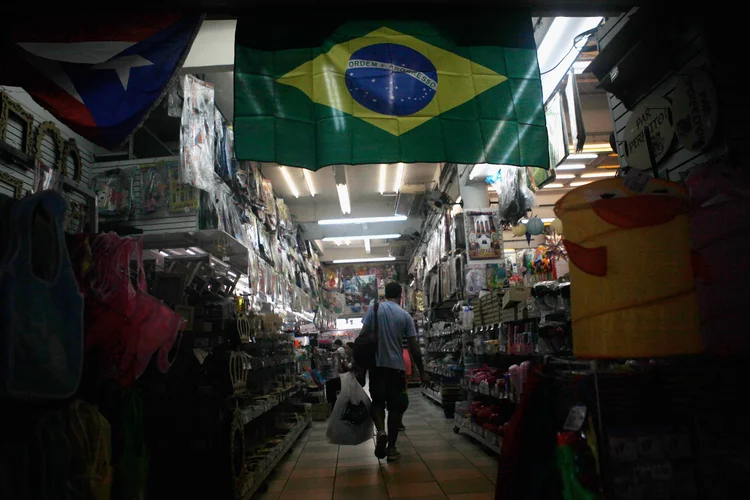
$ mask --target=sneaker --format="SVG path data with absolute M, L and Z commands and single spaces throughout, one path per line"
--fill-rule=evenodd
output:
M 374 454 L 378 459 L 382 459 L 386 458 L 387 454 L 387 450 L 386 449 L 388 441 L 388 436 L 384 433 L 377 435 L 376 440 L 376 446 Z
M 396 445 L 393 446 L 388 448 L 387 451 L 387 461 L 390 462 L 395 461 L 399 459 L 401 455 L 397 450 L 395 446 Z
M 404 432 L 406 429 L 404 425 L 400 425 L 399 427 L 399 431 Z

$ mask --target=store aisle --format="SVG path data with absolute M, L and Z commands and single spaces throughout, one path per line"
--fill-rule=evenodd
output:
M 442 409 L 422 396 L 419 389 L 410 389 L 410 406 L 405 418 L 406 431 L 400 434 L 397 446 L 402 455 L 399 461 L 391 463 L 380 461 L 374 456 L 374 442 L 367 442 L 355 447 L 328 444 L 325 436 L 327 422 L 316 422 L 303 435 L 288 456 L 283 460 L 270 480 L 268 492 L 258 495 L 252 500 L 279 499 L 331 499 L 384 500 L 397 498 L 444 499 L 494 499 L 494 485 L 497 469 L 497 456 L 486 454 L 483 448 L 467 436 L 454 434 L 453 421 L 445 418 Z

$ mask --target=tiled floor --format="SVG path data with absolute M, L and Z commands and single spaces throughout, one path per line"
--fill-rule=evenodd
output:
M 278 499 L 379 500 L 412 498 L 469 500 L 494 498 L 494 486 L 497 470 L 497 457 L 486 453 L 483 448 L 470 438 L 462 434 L 456 435 L 453 430 L 453 421 L 445 418 L 441 408 L 424 398 L 418 389 L 410 389 L 410 406 L 404 417 L 405 432 L 400 433 L 397 446 L 402 455 L 399 461 L 391 463 L 380 461 L 374 456 L 374 442 L 367 442 L 355 447 L 330 445 L 325 438 L 327 423 L 317 422 L 304 433 L 270 478 L 268 491 L 255 496 L 253 500 Z

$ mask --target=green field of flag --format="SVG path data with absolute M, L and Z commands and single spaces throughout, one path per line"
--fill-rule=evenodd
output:
M 530 18 L 526 10 L 510 10 L 500 17 L 467 19 L 431 21 L 353 19 L 345 14 L 306 21 L 260 18 L 242 18 L 238 21 L 235 46 L 235 87 L 234 126 L 236 158 L 314 169 L 336 164 L 439 162 L 503 164 L 549 168 L 547 138 L 539 72 Z

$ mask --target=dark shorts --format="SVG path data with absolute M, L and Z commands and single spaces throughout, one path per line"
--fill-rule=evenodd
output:
M 369 388 L 373 406 L 375 406 L 386 409 L 391 412 L 403 414 L 407 409 L 409 405 L 405 372 L 390 368 L 378 367 L 370 370 L 369 383 Z

